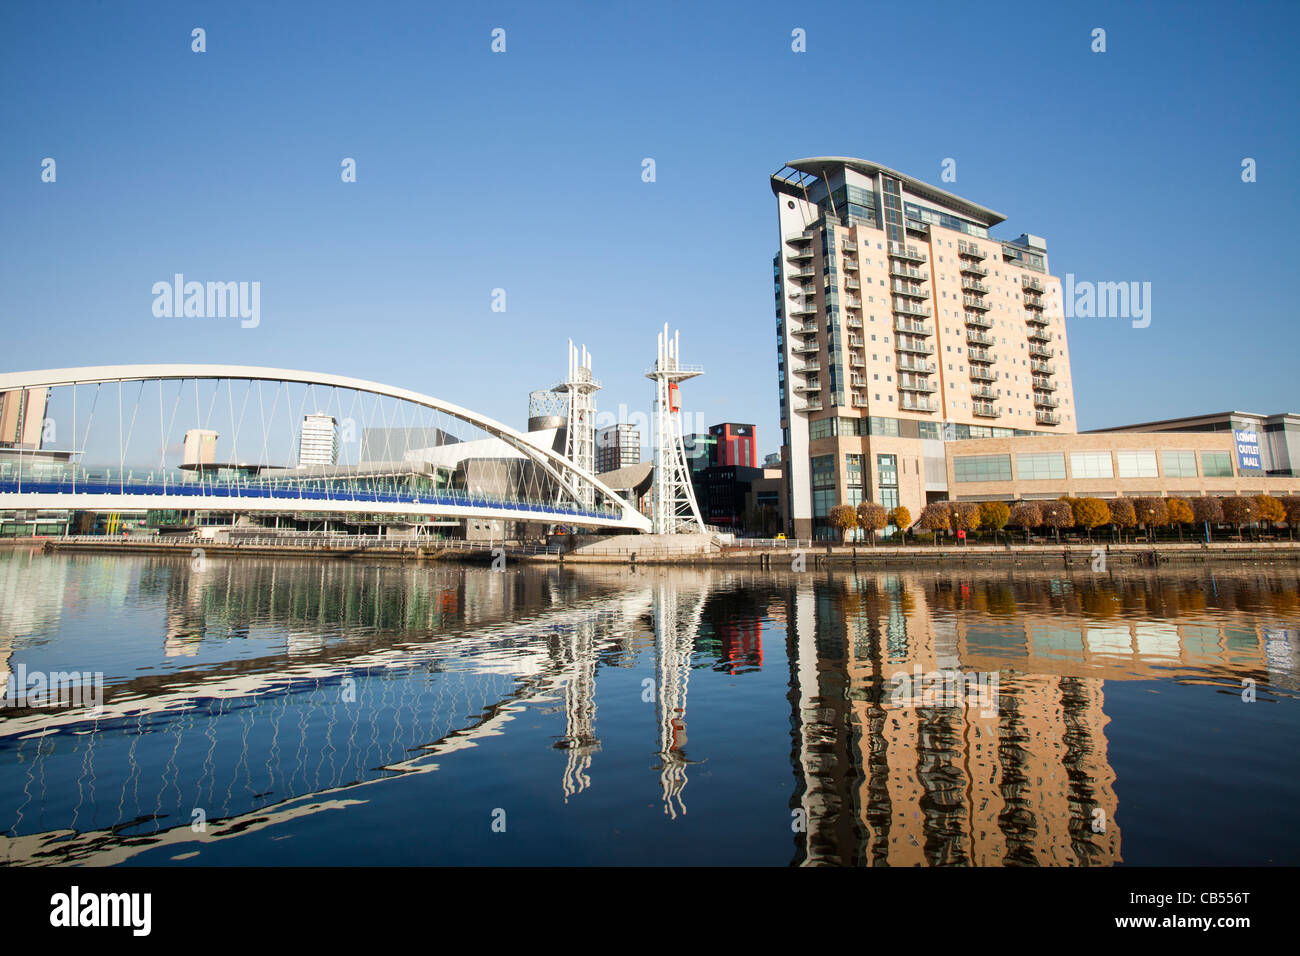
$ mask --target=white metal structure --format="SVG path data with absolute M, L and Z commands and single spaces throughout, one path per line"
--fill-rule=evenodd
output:
M 590 354 L 585 346 L 575 347 L 570 338 L 568 345 L 568 369 L 565 381 L 553 387 L 552 391 L 567 396 L 567 423 L 565 445 L 565 457 L 587 473 L 595 473 L 595 408 L 594 393 L 602 387 L 592 376 Z M 579 484 L 578 491 L 585 496 L 582 500 L 586 507 L 591 507 L 594 499 L 593 489 Z
M 344 376 L 293 370 L 232 365 L 172 364 L 103 366 L 0 373 L 0 390 L 72 387 L 72 402 L 59 431 L 73 438 L 67 455 L 83 455 L 95 410 L 76 406 L 76 389 L 88 385 L 103 402 L 98 421 L 116 458 L 94 463 L 112 466 L 106 482 L 101 475 L 93 485 L 79 484 L 77 469 L 67 478 L 43 482 L 29 473 L 32 458 L 17 452 L 7 460 L 18 467 L 0 478 L 0 510 L 73 508 L 94 511 L 122 511 L 166 508 L 247 512 L 313 511 L 346 514 L 416 514 L 545 522 L 648 531 L 651 523 L 586 468 L 499 422 L 422 393 Z M 307 390 L 331 389 L 398 404 L 431 417 L 425 425 L 460 423 L 488 435 L 537 468 L 537 474 L 565 491 L 563 508 L 539 505 L 537 496 L 524 497 L 460 495 L 432 501 L 407 494 L 369 497 L 341 494 L 295 501 L 279 491 L 252 493 L 235 481 L 214 495 L 214 483 L 178 483 L 172 478 L 132 480 L 129 452 L 133 434 L 138 445 L 152 428 L 151 447 L 162 457 L 170 446 L 172 428 L 184 424 L 163 420 L 161 398 L 151 426 L 140 413 L 141 396 L 161 395 L 164 383 L 178 383 L 187 394 L 201 382 L 214 382 L 208 413 L 223 412 L 228 401 L 234 428 L 251 429 L 274 414 L 269 401 L 280 396 L 274 387 L 264 396 L 260 384 L 305 386 Z M 316 475 L 279 468 L 276 480 L 307 482 Z M 375 472 L 376 466 L 340 465 L 343 479 Z M 247 384 L 240 408 L 230 382 Z M 581 511 L 581 503 L 599 498 L 598 506 Z M 262 457 L 253 463 L 267 466 L 264 435 Z M 420 463 L 409 457 L 397 465 Z
M 654 438 L 654 470 L 651 523 L 653 534 L 702 533 L 705 528 L 693 488 L 684 448 L 678 400 L 678 383 L 704 373 L 701 365 L 687 366 L 679 362 L 679 331 L 670 336 L 666 322 L 659 335 L 655 364 L 646 374 L 656 385 L 656 396 Z

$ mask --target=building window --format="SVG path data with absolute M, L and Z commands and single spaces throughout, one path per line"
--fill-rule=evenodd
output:
M 1196 455 L 1194 451 L 1171 451 L 1167 450 L 1162 452 L 1162 466 L 1165 477 L 1197 477 Z
M 1065 479 L 1065 466 L 1063 453 L 1017 454 L 1017 473 L 1019 479 L 1025 480 Z
M 1116 457 L 1118 468 L 1118 477 L 1122 478 L 1155 477 L 1158 475 L 1155 452 L 1150 450 L 1140 451 L 1116 451 Z
M 1206 477 L 1233 477 L 1233 471 L 1230 452 L 1216 451 L 1202 451 L 1201 458 L 1202 475 Z
M 1011 479 L 1011 467 L 1010 454 L 995 455 L 958 456 L 953 459 L 955 480 L 958 482 L 1007 481 Z
M 1073 478 L 1114 478 L 1112 458 L 1110 452 L 1072 452 L 1070 456 L 1070 470 Z

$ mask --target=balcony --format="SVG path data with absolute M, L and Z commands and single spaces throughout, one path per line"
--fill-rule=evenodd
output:
M 857 296 L 846 295 L 844 300 L 845 308 L 861 309 L 862 304 L 861 300 Z
M 1035 392 L 1033 399 L 1034 405 L 1040 407 L 1053 408 L 1058 407 L 1060 403 L 1058 399 L 1048 394 Z
M 932 316 L 932 308 L 928 305 L 923 305 L 908 299 L 900 299 L 896 298 L 893 303 L 892 310 L 897 313 L 926 317 Z
M 972 366 L 969 370 L 969 375 L 972 380 L 987 382 L 993 382 L 999 380 L 999 373 L 984 366 Z
M 797 248 L 791 251 L 787 255 L 787 260 L 792 261 L 811 260 L 814 256 L 814 251 L 810 245 L 809 247 Z
M 977 245 L 963 240 L 958 240 L 958 250 L 960 255 L 966 257 L 978 260 L 985 260 L 987 256 Z
M 861 330 L 863 327 L 863 322 L 859 317 L 849 316 L 846 320 L 845 324 L 848 329 L 853 330 Z
M 848 240 L 843 240 L 840 247 L 842 252 L 847 255 L 857 255 L 858 248 L 856 243 Z
M 991 403 L 983 402 L 974 402 L 972 405 L 973 414 L 977 417 L 986 418 L 996 418 L 1000 416 L 1000 411 L 997 406 Z
M 815 299 L 804 299 L 804 300 L 792 303 L 790 309 L 790 316 L 800 316 L 815 315 L 817 311 L 817 307 Z
M 1027 291 L 1031 292 L 1042 293 L 1045 291 L 1045 286 L 1039 279 L 1026 275 L 1022 275 L 1022 288 Z
M 1055 373 L 1054 364 L 1046 361 L 1031 359 L 1030 364 L 1031 371 L 1037 373 L 1047 375 L 1052 375 Z
M 997 397 L 995 390 L 988 386 L 971 384 L 970 390 L 971 398 L 992 400 Z
M 968 348 L 968 361 L 988 364 L 995 362 L 995 357 L 992 352 L 983 348 Z
M 916 247 L 895 241 L 889 241 L 889 255 L 896 258 L 921 263 L 928 261 L 928 255 L 921 251 Z
M 854 407 L 863 408 L 867 408 L 867 400 L 865 396 L 857 394 L 852 396 L 852 403 Z
M 791 350 L 793 354 L 802 355 L 817 354 L 819 351 L 819 345 L 815 342 L 807 342 L 802 344 L 794 345 Z
M 1030 293 L 1026 293 L 1023 298 L 1024 304 L 1026 308 L 1035 309 L 1041 311 L 1045 308 L 1045 302 L 1042 296 Z
M 846 277 L 844 281 L 844 288 L 852 290 L 860 290 L 860 282 L 856 279 Z
M 892 276 L 909 279 L 922 282 L 929 280 L 929 272 L 926 270 L 917 269 L 913 267 L 904 265 L 892 260 L 888 270 Z
M 963 276 L 961 282 L 962 288 L 967 291 L 979 294 L 986 294 L 990 292 L 990 287 L 976 279 L 970 278 Z
M 972 343 L 984 346 L 993 346 L 996 342 L 995 337 L 974 329 L 967 329 L 966 336 L 968 343 Z
M 969 325 L 978 327 L 984 329 L 990 329 L 993 325 L 993 320 L 985 314 L 978 312 L 968 312 L 964 313 L 964 321 Z
M 934 354 L 936 348 L 932 345 L 924 342 L 914 342 L 909 340 L 897 339 L 895 346 L 897 351 L 926 355 Z
M 1049 378 L 1040 376 L 1032 376 L 1032 385 L 1034 389 L 1039 389 L 1047 391 L 1055 391 L 1057 387 L 1053 380 Z
M 922 299 L 929 299 L 929 294 L 927 290 L 919 284 L 901 281 L 896 279 L 891 284 L 891 290 L 897 294 Z
M 985 301 L 982 297 L 969 295 L 963 295 L 963 302 L 966 308 L 975 309 L 982 311 L 989 311 L 991 308 L 991 304 Z
M 1025 320 L 1029 323 L 1044 326 L 1049 325 L 1049 321 L 1041 312 L 1025 311 Z
M 863 339 L 855 335 L 848 335 L 848 343 L 849 347 L 854 349 L 863 347 L 864 343 Z
M 813 412 L 822 410 L 823 406 L 820 400 L 808 400 L 800 411 Z
M 798 367 L 794 368 L 794 373 L 803 375 L 814 374 L 820 371 L 821 367 L 819 362 L 814 361 Z
M 821 392 L 821 383 L 813 381 L 808 383 L 794 386 L 793 391 L 799 394 L 813 394 Z
M 1038 410 L 1036 413 L 1036 423 L 1054 425 L 1060 424 L 1061 420 L 1060 415 L 1052 412 Z
M 858 266 L 856 258 L 845 258 L 842 264 L 845 272 L 858 272 Z
M 920 379 L 900 379 L 898 386 L 899 390 L 924 393 L 932 393 L 937 391 L 937 385 L 926 380 Z
M 1030 344 L 1028 350 L 1031 356 L 1047 359 L 1054 357 L 1054 350 L 1038 344 Z
M 937 401 L 929 399 L 919 398 L 915 398 L 908 396 L 903 396 L 900 401 L 899 408 L 905 411 L 934 412 L 938 410 L 938 406 Z
M 865 378 L 858 376 L 853 376 L 849 385 L 853 388 L 865 388 L 867 384 Z
M 906 371 L 922 373 L 930 373 L 936 370 L 935 364 L 922 359 L 914 358 L 908 355 L 904 355 L 899 357 L 896 367 L 901 371 Z
M 927 336 L 933 333 L 926 323 L 916 321 L 912 321 L 899 317 L 895 317 L 894 327 L 896 331 L 910 334 Z
M 959 268 L 962 273 L 967 273 L 977 275 L 981 277 L 987 277 L 990 272 L 989 268 L 976 261 L 971 259 L 963 258 L 959 264 Z
M 815 335 L 818 331 L 818 327 L 816 323 L 806 322 L 800 325 L 792 326 L 791 330 L 791 334 L 800 335 Z
M 813 237 L 809 234 L 804 234 L 790 237 L 785 240 L 787 244 L 794 245 L 798 245 L 812 242 Z
M 793 280 L 812 279 L 816 277 L 816 272 L 812 269 L 804 269 L 797 271 L 791 271 L 787 277 Z
M 850 366 L 853 368 L 864 368 L 865 364 L 864 359 L 858 355 L 850 355 Z
M 1046 342 L 1050 342 L 1053 337 L 1053 333 L 1040 326 L 1033 326 L 1030 330 L 1028 336 L 1031 341 Z

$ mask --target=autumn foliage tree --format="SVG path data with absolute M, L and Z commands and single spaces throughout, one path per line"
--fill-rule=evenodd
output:
M 949 519 L 952 530 L 972 532 L 978 528 L 980 523 L 980 513 L 978 504 L 971 502 L 951 502 Z
M 904 506 L 900 505 L 889 512 L 889 518 L 890 522 L 897 527 L 902 534 L 905 541 L 906 530 L 910 527 L 912 518 L 909 510 Z
M 830 509 L 827 515 L 828 523 L 839 532 L 841 543 L 843 543 L 849 531 L 857 527 L 857 512 L 853 507 L 846 505 L 839 505 Z
M 1166 505 L 1169 522 L 1178 527 L 1180 542 L 1183 536 L 1183 526 L 1192 522 L 1195 518 L 1191 502 L 1187 499 L 1179 497 L 1172 497 L 1167 500 Z
M 998 532 L 1006 527 L 1010 514 L 1010 508 L 1006 503 L 999 501 L 989 501 L 979 504 L 979 527 L 994 531 L 996 541 Z
M 1255 497 L 1255 501 L 1259 520 L 1273 524 L 1287 520 L 1286 510 L 1279 499 L 1267 494 L 1262 494 Z
M 1009 526 L 1025 530 L 1027 541 L 1029 529 L 1042 525 L 1042 514 L 1038 505 L 1027 501 L 1021 501 L 1016 503 L 1010 508 L 1008 520 Z
M 1258 518 L 1257 506 L 1253 498 L 1238 496 L 1227 496 L 1220 499 L 1220 505 L 1225 522 L 1236 527 L 1240 536 L 1243 526 Z
M 1132 500 L 1137 522 L 1146 528 L 1149 536 L 1153 533 L 1153 529 L 1168 524 L 1168 516 L 1167 507 L 1163 498 L 1157 497 L 1139 497 Z
M 857 526 L 871 535 L 871 541 L 874 546 L 876 532 L 884 528 L 888 522 L 888 514 L 884 506 L 868 501 L 859 503 L 856 510 Z
M 1135 527 L 1137 523 L 1136 512 L 1132 501 L 1124 498 L 1117 498 L 1108 502 L 1108 509 L 1110 513 L 1110 522 L 1114 528 L 1119 529 L 1123 541 L 1123 530 Z
M 1087 530 L 1090 541 L 1092 530 L 1111 521 L 1110 509 L 1104 500 L 1093 497 L 1085 497 L 1071 500 L 1071 505 L 1076 525 Z
M 923 530 L 934 532 L 936 544 L 938 540 L 938 532 L 950 530 L 950 514 L 947 502 L 933 502 L 925 506 L 918 520 L 919 525 Z
M 1058 544 L 1060 528 L 1068 528 L 1073 526 L 1075 522 L 1071 508 L 1068 502 L 1064 500 L 1056 500 L 1052 501 L 1044 501 L 1040 507 L 1040 512 L 1042 524 L 1053 529 Z
M 1221 523 L 1225 520 L 1219 498 L 1208 496 L 1192 498 L 1192 506 L 1195 520 L 1207 527 L 1207 540 L 1209 540 L 1213 526 Z
M 1300 524 L 1300 497 L 1295 497 L 1290 496 L 1279 499 L 1284 509 L 1286 521 L 1293 538 L 1297 524 Z

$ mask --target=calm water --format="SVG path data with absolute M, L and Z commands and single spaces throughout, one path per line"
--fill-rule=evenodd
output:
M 932 865 L 1300 864 L 1300 592 L 1294 569 L 1077 574 L 776 572 L 411 568 L 251 559 L 206 562 L 146 556 L 56 556 L 0 550 L 0 681 L 54 671 L 103 672 L 103 708 L 0 707 L 0 860 L 10 864 L 573 864 L 602 863 Z M 966 683 L 927 677 L 961 672 Z

